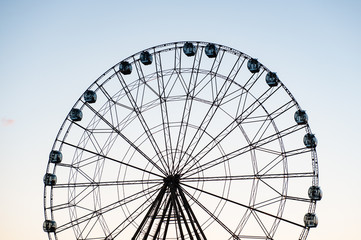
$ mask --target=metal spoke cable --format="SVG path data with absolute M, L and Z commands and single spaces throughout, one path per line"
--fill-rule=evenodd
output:
M 161 168 L 157 165 L 150 159 L 149 160 L 154 164 L 156 168 L 166 175 L 166 173 L 164 169 L 167 169 L 166 166 L 167 163 L 162 154 L 157 142 L 151 132 L 146 121 L 145 120 L 141 110 L 140 110 L 135 101 L 125 81 L 121 75 L 114 69 L 114 73 L 115 72 L 117 77 L 129 100 L 133 108 L 136 113 L 138 119 L 147 135 L 150 142 L 159 159 L 161 160 L 160 162 L 162 165 L 163 169 Z
M 59 141 L 64 144 L 81 150 L 95 155 L 103 158 L 106 159 L 119 163 L 119 164 L 127 166 L 138 170 L 144 172 L 148 173 L 152 175 L 159 176 L 157 177 L 163 178 L 163 176 L 155 173 L 151 171 L 148 171 L 143 168 L 137 167 L 132 165 L 118 160 L 110 157 L 106 156 L 100 154 L 89 150 L 84 148 L 81 148 L 75 145 L 71 144 L 67 142 Z M 75 166 L 74 168 L 76 168 Z
M 57 232 L 60 232 L 89 220 L 95 216 L 99 214 L 106 214 L 107 212 L 115 210 L 117 208 L 121 207 L 121 206 L 136 200 L 140 197 L 144 196 L 144 190 L 138 192 L 124 198 L 116 201 L 116 202 L 109 204 L 99 209 L 94 210 L 88 209 L 89 213 L 77 218 L 72 220 L 71 221 L 60 226 L 58 228 Z M 156 187 L 157 186 L 153 186 L 146 189 L 150 191 L 149 193 L 152 193 L 158 191 L 158 189 L 152 189 Z M 75 207 L 79 207 L 81 206 L 75 205 L 70 205 L 66 208 Z M 67 204 L 69 203 L 64 203 Z
M 220 105 L 224 98 L 222 98 L 226 95 L 230 88 L 232 84 L 234 79 L 238 73 L 242 66 L 244 62 L 244 60 L 240 62 L 240 56 L 234 64 L 231 70 L 227 79 L 229 79 L 229 85 L 227 87 L 226 84 L 228 81 L 224 81 L 224 82 L 221 87 L 221 88 L 217 93 L 217 94 L 213 100 L 212 104 L 209 108 L 198 128 L 185 151 L 185 152 L 189 152 L 189 155 L 192 156 L 199 142 L 207 128 L 210 125 L 211 121 L 215 115 L 220 106 Z M 183 172 L 184 167 L 189 163 L 191 159 L 187 159 L 183 165 L 178 172 L 178 173 Z M 184 155 L 180 158 L 179 163 L 183 160 L 185 154 L 182 154 Z M 232 72 L 234 72 L 234 76 L 231 76 L 234 78 L 230 78 Z M 222 90 L 226 91 L 221 95 Z M 196 139 L 197 135 L 199 135 L 198 139 L 197 141 Z M 197 142 L 193 143 L 195 140 Z
M 204 190 L 193 187 L 187 184 L 181 183 L 185 186 L 188 187 L 206 194 L 214 197 L 234 204 L 257 212 L 283 221 L 302 228 L 306 227 L 297 223 L 280 217 L 269 213 L 258 209 L 241 203 L 237 202 L 233 200 L 222 197 Z
M 295 125 L 282 130 L 278 133 L 273 134 L 263 138 L 255 142 L 248 146 L 243 147 L 228 153 L 226 155 L 210 160 L 205 163 L 198 166 L 191 171 L 189 170 L 186 174 L 184 173 L 183 177 L 187 177 L 193 175 L 194 175 L 200 172 L 223 163 L 241 155 L 258 148 L 258 147 L 263 146 L 272 142 L 278 140 L 278 137 L 283 137 L 289 135 L 289 134 L 300 130 L 304 128 L 304 126 L 296 125 Z
M 238 116 L 219 133 L 205 146 L 195 155 L 194 154 L 193 158 L 197 158 L 200 154 L 201 155 L 195 163 L 194 163 L 184 171 L 183 170 L 183 174 L 188 172 L 192 170 L 196 165 L 199 162 L 210 152 L 226 138 L 229 134 L 231 132 L 242 123 L 243 119 L 245 119 L 250 115 L 265 101 L 276 91 L 280 88 L 279 87 L 275 90 L 273 92 L 271 88 L 264 93 L 258 98 L 245 110 Z M 247 111 L 250 110 L 252 111 L 242 118 L 242 115 Z M 272 91 L 266 98 L 262 99 L 268 92 L 268 91 Z M 202 152 L 207 149 L 208 150 L 204 153 Z M 252 109 L 253 106 L 257 106 L 256 107 Z M 214 139 L 217 139 L 217 141 L 214 141 Z M 211 146 L 210 148 L 208 147 Z

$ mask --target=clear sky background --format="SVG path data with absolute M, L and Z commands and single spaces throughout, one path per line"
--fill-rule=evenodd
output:
M 88 86 L 105 71 L 119 61 L 140 50 L 163 43 L 184 40 L 200 40 L 217 43 L 232 47 L 258 59 L 271 70 L 275 71 L 309 115 L 311 129 L 320 141 L 317 148 L 320 170 L 320 182 L 325 198 L 316 206 L 320 226 L 311 230 L 308 240 L 358 239 L 361 225 L 361 161 L 360 157 L 361 113 L 361 60 L 361 1 L 338 1 L 226 1 L 164 1 L 92 1 L 34 1 L 0 0 L 0 6 L 0 238 L 9 240 L 32 239 L 48 239 L 42 229 L 43 217 L 43 178 L 52 144 L 61 125 L 71 107 Z

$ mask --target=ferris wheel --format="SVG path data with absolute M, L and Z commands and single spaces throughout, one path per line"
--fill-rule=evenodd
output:
M 143 50 L 115 64 L 90 85 L 73 106 L 60 128 L 50 153 L 44 178 L 44 230 L 50 239 L 198 239 L 306 239 L 310 229 L 317 226 L 316 203 L 323 197 L 319 185 L 318 162 L 316 152 L 317 139 L 310 129 L 307 115 L 277 75 L 257 60 L 237 50 L 215 43 L 190 41 L 163 44 Z

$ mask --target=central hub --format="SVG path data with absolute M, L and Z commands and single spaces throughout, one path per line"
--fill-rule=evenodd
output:
M 164 183 L 170 188 L 173 188 L 179 185 L 180 179 L 180 175 L 178 174 L 174 174 L 176 175 L 170 175 L 163 179 Z

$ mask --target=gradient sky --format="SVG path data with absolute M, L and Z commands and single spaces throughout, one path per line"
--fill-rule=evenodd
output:
M 86 88 L 111 66 L 132 54 L 146 48 L 163 43 L 184 40 L 200 40 L 217 43 L 232 47 L 258 59 L 266 66 L 277 74 L 309 115 L 311 128 L 319 140 L 317 151 L 320 169 L 320 183 L 325 197 L 316 207 L 320 225 L 309 233 L 309 240 L 324 239 L 333 240 L 358 238 L 361 224 L 361 160 L 359 156 L 361 128 L 361 80 L 359 74 L 361 67 L 361 1 L 211 1 L 92 1 L 36 1 L 1 0 L 0 5 L 0 193 L 0 238 L 9 240 L 26 239 L 48 239 L 42 229 L 43 215 L 43 177 L 48 159 L 48 155 L 60 126 L 69 110 Z

